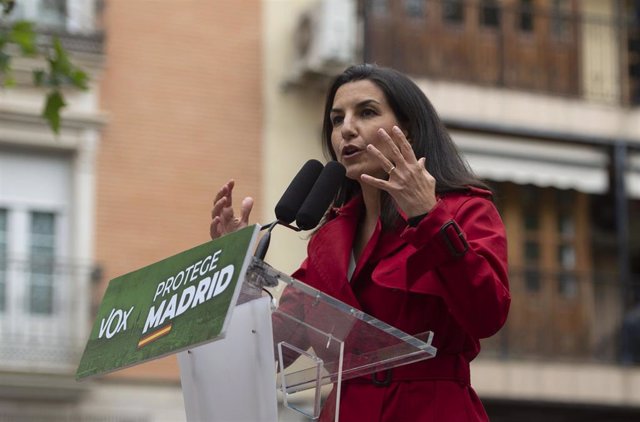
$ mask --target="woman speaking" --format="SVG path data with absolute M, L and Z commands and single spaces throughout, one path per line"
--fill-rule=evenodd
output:
M 373 376 L 352 379 L 343 382 L 340 400 L 340 421 L 389 421 L 470 422 L 489 421 L 485 411 L 470 383 L 469 364 L 480 352 L 480 340 L 496 333 L 505 322 L 510 304 L 507 269 L 507 247 L 504 226 L 493 203 L 491 191 L 469 170 L 431 104 L 419 87 L 403 74 L 392 69 L 364 64 L 350 67 L 336 78 L 327 93 L 323 124 L 323 145 L 330 157 L 345 166 L 346 175 L 328 213 L 309 241 L 307 257 L 293 277 L 410 334 L 432 331 L 438 352 L 434 358 L 395 368 Z M 214 200 L 210 233 L 215 238 L 247 225 L 253 202 L 251 198 L 243 199 L 239 216 L 234 215 L 231 200 L 233 185 L 232 180 L 220 189 Z M 328 398 L 320 420 L 330 420 L 335 391 Z M 286 301 L 296 299 L 285 295 L 280 306 L 293 306 Z

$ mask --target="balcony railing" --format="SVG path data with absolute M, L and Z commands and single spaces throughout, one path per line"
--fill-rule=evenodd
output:
M 499 333 L 493 337 L 482 341 L 483 352 L 480 356 L 507 359 L 582 362 L 597 362 L 613 364 L 640 365 L 640 275 L 635 275 L 630 282 L 622 284 L 615 274 L 576 274 L 567 279 L 566 274 L 541 273 L 541 282 L 537 289 L 527 284 L 527 272 L 523 270 L 512 270 L 510 276 L 512 303 L 507 323 Z
M 364 42 L 364 57 L 366 61 L 397 68 L 414 76 L 495 87 L 523 90 L 553 95 L 587 99 L 595 101 L 636 105 L 640 103 L 640 22 L 630 11 L 615 10 L 615 2 L 602 2 L 601 7 L 606 13 L 596 13 L 585 9 L 585 3 L 577 1 L 557 2 L 515 2 L 510 6 L 504 6 L 502 2 L 467 0 L 388 1 L 366 0 L 364 10 L 365 31 Z
M 622 284 L 615 274 L 578 274 L 540 273 L 540 282 L 536 285 L 527 281 L 531 271 L 512 269 L 510 275 L 512 302 L 507 323 L 497 335 L 482 341 L 482 357 L 554 361 L 593 362 L 640 365 L 640 275 L 635 275 L 629 283 Z M 29 260 L 0 262 L 0 290 L 4 290 L 5 304 L 0 313 L 0 369 L 39 371 L 43 372 L 68 371 L 74 369 L 83 350 L 90 323 L 88 313 L 90 265 L 57 262 L 51 273 L 53 290 L 51 311 L 44 313 L 33 312 L 27 288 L 20 295 L 8 292 L 18 283 L 27 287 L 35 268 Z
M 37 262 L 30 260 L 10 260 L 0 262 L 0 369 L 11 370 L 24 370 L 40 372 L 67 372 L 75 368 L 82 352 L 89 326 L 88 314 L 90 265 L 78 263 L 55 261 L 46 266 L 41 260 Z
M 38 30 L 38 42 L 41 46 L 46 47 L 52 46 L 54 37 L 59 38 L 63 46 L 69 51 L 75 53 L 104 54 L 104 40 L 105 36 L 103 31 L 97 31 L 90 34 L 77 34 L 66 32 L 59 32 L 48 30 Z

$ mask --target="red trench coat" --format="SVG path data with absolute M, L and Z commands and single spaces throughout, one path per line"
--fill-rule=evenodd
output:
M 479 339 L 494 335 L 505 323 L 510 303 L 508 287 L 506 238 L 503 224 L 488 191 L 471 188 L 465 191 L 448 193 L 440 196 L 436 205 L 416 227 L 403 226 L 394 231 L 382 232 L 380 222 L 358 260 L 351 282 L 346 277 L 355 234 L 363 206 L 361 197 L 356 197 L 343 207 L 332 211 L 328 221 L 313 236 L 308 245 L 308 256 L 293 277 L 412 335 L 430 330 L 434 332 L 434 345 L 438 350 L 436 358 L 391 369 L 391 383 L 385 386 L 375 385 L 369 376 L 343 382 L 340 404 L 340 420 L 363 422 L 386 421 L 472 422 L 489 420 L 482 405 L 470 384 L 469 363 L 480 351 Z M 336 398 L 329 396 L 320 420 L 331 420 Z M 280 306 L 294 306 L 284 294 Z

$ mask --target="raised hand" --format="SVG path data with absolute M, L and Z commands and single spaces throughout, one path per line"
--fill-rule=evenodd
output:
M 397 205 L 410 217 L 416 216 L 429 212 L 435 205 L 437 201 L 435 190 L 436 183 L 435 179 L 425 168 L 425 157 L 417 159 L 408 140 L 400 128 L 394 126 L 390 134 L 383 129 L 379 129 L 378 134 L 383 144 L 388 156 L 384 154 L 372 144 L 367 145 L 367 152 L 376 158 L 389 176 L 387 180 L 377 178 L 364 174 L 360 177 L 363 182 L 389 193 L 394 199 Z
M 249 217 L 253 204 L 253 198 L 247 197 L 243 199 L 240 209 L 240 216 L 236 217 L 234 214 L 232 199 L 232 193 L 235 182 L 230 179 L 217 193 L 213 202 L 213 207 L 211 213 L 210 235 L 213 240 L 224 235 L 238 230 L 247 226 Z

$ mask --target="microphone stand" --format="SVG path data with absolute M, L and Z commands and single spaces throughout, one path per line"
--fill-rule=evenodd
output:
M 302 231 L 302 229 L 283 222 L 278 220 L 276 220 L 271 223 L 267 225 L 262 226 L 260 230 L 267 230 L 267 232 L 263 235 L 258 244 L 255 251 L 254 256 L 259 259 L 263 261 L 266 255 L 270 242 L 271 232 L 276 225 L 281 225 L 293 230 L 297 232 Z

